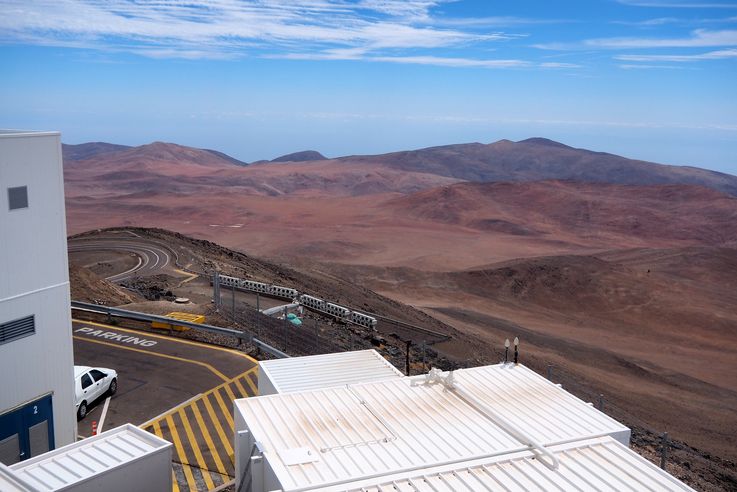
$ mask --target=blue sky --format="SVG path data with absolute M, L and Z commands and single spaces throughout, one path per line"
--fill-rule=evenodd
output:
M 315 149 L 329 156 L 375 153 L 454 143 L 544 136 L 572 145 L 666 163 L 698 166 L 737 174 L 737 1 L 649 0 L 521 1 L 346 0 L 240 1 L 0 0 L 0 128 L 60 129 L 65 142 L 105 141 L 133 145 L 159 140 L 220 150 L 246 161 L 269 158 L 298 150 Z

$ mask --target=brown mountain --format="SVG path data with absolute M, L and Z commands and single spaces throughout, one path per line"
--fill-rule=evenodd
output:
M 671 166 L 630 159 L 611 154 L 574 148 L 543 138 L 532 138 L 517 142 L 502 140 L 489 144 L 474 143 L 443 146 L 374 156 L 350 156 L 339 159 L 347 164 L 360 165 L 371 164 L 409 171 L 429 173 L 452 177 L 467 181 L 531 181 L 555 179 L 623 184 L 691 184 L 704 186 L 737 196 L 737 176 L 691 167 Z
M 326 160 L 327 158 L 320 153 L 316 151 L 312 150 L 307 150 L 284 155 L 270 161 L 275 163 L 282 162 L 298 162 L 317 161 Z
M 62 144 L 62 151 L 64 162 L 84 160 L 101 154 L 106 154 L 120 151 L 130 149 L 131 147 L 123 145 L 112 144 L 103 142 L 88 142 L 90 143 L 74 144 Z

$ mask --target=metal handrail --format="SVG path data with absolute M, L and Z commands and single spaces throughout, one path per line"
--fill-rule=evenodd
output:
M 88 303 L 77 301 L 71 301 L 71 305 L 72 309 L 87 311 L 111 316 L 148 322 L 157 321 L 170 324 L 173 324 L 216 334 L 232 336 L 240 341 L 244 340 L 254 345 L 261 350 L 277 358 L 287 358 L 291 356 L 259 340 L 249 333 L 233 329 L 204 324 L 194 323 L 162 316 L 133 311 L 107 306 Z

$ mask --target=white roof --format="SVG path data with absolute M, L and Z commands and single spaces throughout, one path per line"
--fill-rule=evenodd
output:
M 347 483 L 321 490 L 325 492 L 342 491 L 385 492 L 409 491 L 418 492 L 455 492 L 489 490 L 502 490 L 627 491 L 638 492 L 643 490 L 656 491 L 691 491 L 691 488 L 610 437 L 603 437 L 555 446 L 548 448 L 559 459 L 559 467 L 555 470 L 547 467 L 529 451 L 449 466 L 418 470 L 408 473 L 386 476 L 371 480 Z
M 41 491 L 51 491 L 67 488 L 108 470 L 119 467 L 142 458 L 164 448 L 172 446 L 169 442 L 130 424 L 126 424 L 96 436 L 76 442 L 22 462 L 17 463 L 9 467 L 19 479 Z
M 625 444 L 629 444 L 630 429 L 564 390 L 523 365 L 499 364 L 455 371 L 455 377 L 467 390 L 504 417 L 516 427 L 522 429 L 533 438 L 540 442 L 551 443 L 562 443 L 585 436 L 611 435 Z
M 260 361 L 259 366 L 259 378 L 264 377 L 268 378 L 278 393 L 311 390 L 357 383 L 377 381 L 405 377 L 395 367 L 374 350 L 361 350 L 348 352 Z
M 5 492 L 36 492 L 36 490 L 28 485 L 19 480 L 15 473 L 2 463 L 0 463 L 0 491 Z
M 520 441 L 475 406 L 441 384 L 421 384 L 422 376 L 358 384 L 308 392 L 274 395 L 236 400 L 235 405 L 264 454 L 284 490 L 332 485 L 336 483 L 461 462 L 529 450 L 528 444 Z M 628 441 L 630 430 L 521 365 L 515 366 L 510 364 L 455 371 L 454 378 L 458 385 L 474 395 L 496 413 L 545 446 L 609 435 Z

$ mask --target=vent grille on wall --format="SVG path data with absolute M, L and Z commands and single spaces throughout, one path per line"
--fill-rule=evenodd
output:
M 33 315 L 29 316 L 12 321 L 0 324 L 0 345 L 11 342 L 15 340 L 35 334 L 35 320 Z

